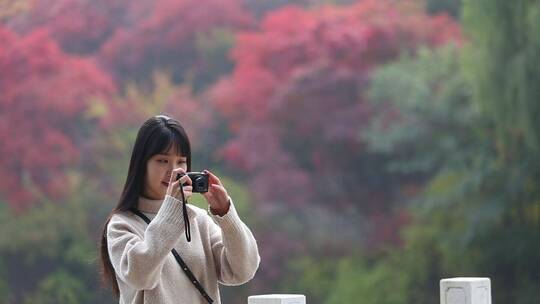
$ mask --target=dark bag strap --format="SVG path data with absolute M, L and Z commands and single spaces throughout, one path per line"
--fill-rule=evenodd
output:
M 189 268 L 183 260 L 175 249 L 170 250 L 172 253 L 184 272 L 203 297 L 205 298 L 208 303 L 213 303 L 213 299 L 209 296 L 200 283 L 195 277 Z M 149 225 L 151 221 L 148 217 L 138 210 L 132 207 L 131 211 L 135 214 L 141 218 Z

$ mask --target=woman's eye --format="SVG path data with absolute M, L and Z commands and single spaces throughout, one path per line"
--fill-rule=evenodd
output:
M 167 160 L 163 159 L 159 159 L 158 162 L 163 163 L 167 163 Z
M 179 161 L 178 164 L 182 164 L 186 163 L 186 161 Z

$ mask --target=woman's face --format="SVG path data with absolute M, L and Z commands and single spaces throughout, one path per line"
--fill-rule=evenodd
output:
M 170 179 L 172 170 L 176 168 L 181 167 L 187 171 L 187 157 L 180 155 L 177 150 L 174 144 L 171 149 L 164 154 L 156 154 L 149 159 L 147 163 L 144 187 L 143 196 L 150 199 L 164 199 Z

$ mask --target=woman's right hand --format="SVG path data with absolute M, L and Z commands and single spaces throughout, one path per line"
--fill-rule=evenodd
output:
M 192 182 L 191 180 L 183 168 L 180 167 L 173 170 L 170 179 L 166 194 L 176 198 L 177 199 L 182 200 L 180 188 L 180 184 L 184 184 L 183 188 L 185 197 L 187 200 L 192 194 Z M 180 179 L 176 180 L 176 176 L 179 174 L 184 174 Z

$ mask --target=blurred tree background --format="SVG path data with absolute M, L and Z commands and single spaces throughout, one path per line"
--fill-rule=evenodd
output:
M 118 200 L 127 172 L 129 158 L 138 127 L 147 117 L 164 112 L 182 121 L 193 142 L 195 171 L 210 168 L 218 172 L 259 242 L 262 263 L 254 280 L 240 287 L 222 287 L 223 303 L 245 303 L 248 295 L 268 293 L 306 293 L 309 304 L 370 303 L 439 303 L 439 279 L 457 276 L 490 276 L 494 302 L 523 304 L 539 302 L 540 262 L 540 169 L 540 102 L 540 2 L 529 0 L 264 0 L 141 0 L 0 0 L 0 303 L 115 303 L 110 291 L 100 287 L 97 258 L 99 229 Z M 204 207 L 204 198 L 195 195 L 193 203 Z

